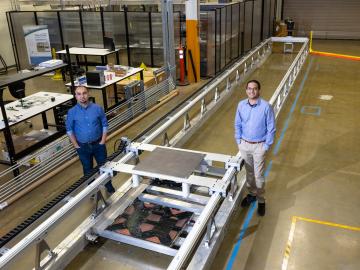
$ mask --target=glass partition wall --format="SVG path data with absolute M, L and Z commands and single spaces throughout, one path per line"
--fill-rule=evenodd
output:
M 225 67 L 257 45 L 263 40 L 271 36 L 274 16 L 274 0 L 250 0 L 239 3 L 225 4 L 205 4 L 200 6 L 200 35 L 201 57 L 201 76 L 206 77 L 213 76 L 223 70 Z
M 13 48 L 16 59 L 18 69 L 23 69 L 31 67 L 27 58 L 27 53 L 25 45 L 23 30 L 23 25 L 48 25 L 51 47 L 57 50 L 64 49 L 66 44 L 70 47 L 81 47 L 104 48 L 103 37 L 106 36 L 114 39 L 115 47 L 120 49 L 120 63 L 124 65 L 134 66 L 138 66 L 142 63 L 148 66 L 159 67 L 163 65 L 163 51 L 162 22 L 161 13 L 157 12 L 108 11 L 43 11 L 39 12 L 27 11 L 11 11 L 7 13 L 9 28 L 12 36 Z M 174 12 L 175 40 L 175 44 L 180 44 L 180 12 Z M 91 57 L 88 57 L 90 61 L 91 64 Z M 109 61 L 115 60 L 110 58 Z
M 142 63 L 148 66 L 159 67 L 163 65 L 163 57 L 162 16 L 160 12 L 144 11 L 82 11 L 65 10 L 61 11 L 13 11 L 7 12 L 7 16 L 13 47 L 18 69 L 30 68 L 23 33 L 23 25 L 48 25 L 51 47 L 57 50 L 64 49 L 66 44 L 70 47 L 84 47 L 103 48 L 103 36 L 114 38 L 115 47 L 119 49 L 120 63 L 124 65 L 138 66 Z M 211 77 L 222 71 L 225 67 L 257 45 L 260 41 L 269 37 L 273 30 L 273 22 L 275 14 L 275 0 L 250 0 L 239 3 L 223 4 L 205 4 L 200 6 L 200 33 L 201 77 Z M 181 32 L 185 25 L 183 11 L 176 11 L 174 15 L 174 39 L 176 59 L 178 59 L 178 47 L 185 44 Z M 108 62 L 115 63 L 115 59 L 109 57 Z

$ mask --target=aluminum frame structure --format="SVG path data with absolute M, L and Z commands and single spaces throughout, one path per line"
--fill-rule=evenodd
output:
M 229 97 L 235 85 L 239 83 L 250 73 L 249 71 L 263 61 L 271 50 L 271 39 L 268 39 L 255 48 L 243 59 L 237 62 L 216 80 L 205 88 L 203 92 L 191 101 L 183 108 L 168 119 L 158 128 L 150 134 L 144 137 L 142 142 L 132 143 L 127 149 L 128 153 L 116 162 L 109 162 L 102 167 L 100 176 L 30 233 L 11 248 L 4 252 L 0 259 L 0 267 L 6 266 L 28 247 L 35 244 L 40 251 L 46 251 L 50 254 L 40 261 L 40 253 L 36 259 L 36 269 L 61 269 L 82 250 L 88 242 L 94 239 L 94 226 L 121 206 L 127 205 L 146 188 L 155 189 L 160 192 L 159 188 L 153 187 L 147 187 L 146 183 L 137 183 L 136 177 L 128 179 L 104 205 L 105 209 L 101 207 L 85 220 L 52 251 L 43 241 L 54 225 L 65 219 L 67 215 L 87 197 L 96 192 L 100 196 L 99 188 L 107 182 L 113 175 L 114 170 L 118 169 L 123 170 L 123 165 L 138 156 L 140 150 L 150 150 L 161 146 L 147 144 L 157 138 L 164 138 L 165 147 L 180 145 L 217 109 L 219 105 Z M 174 193 L 178 197 L 188 195 L 187 199 L 200 202 L 205 200 L 207 202 L 196 222 L 169 265 L 167 269 L 202 269 L 208 267 L 216 253 L 223 238 L 230 219 L 241 198 L 245 181 L 245 175 L 240 173 L 238 180 L 232 186 L 230 179 L 235 179 L 235 176 L 240 169 L 241 159 L 239 152 L 235 157 L 206 153 L 204 160 L 213 161 L 226 156 L 225 171 L 221 179 L 228 183 L 225 190 L 208 188 L 211 194 L 209 199 L 186 191 L 190 190 L 185 186 L 182 192 Z M 303 42 L 301 50 L 270 100 L 278 118 L 279 113 L 285 102 L 294 81 L 309 52 L 308 39 L 299 39 L 293 38 L 292 42 Z M 184 121 L 184 128 L 170 139 L 167 131 L 177 120 Z M 216 174 L 221 172 L 212 169 L 210 162 L 205 163 L 205 172 Z M 200 113 L 190 119 L 189 109 L 200 107 Z M 288 38 L 274 40 L 274 42 L 289 42 Z M 209 95 L 212 97 L 210 102 L 206 99 Z M 216 229 L 212 225 L 216 223 Z M 191 262 L 187 263 L 191 256 Z
M 39 163 L 21 173 L 0 186 L 0 211 L 8 206 L 7 200 L 14 196 L 23 189 L 35 182 L 42 177 L 64 162 L 64 160 L 69 160 L 75 156 L 76 156 L 76 151 L 72 146 L 67 136 L 64 135 L 44 148 L 24 158 L 14 165 L 1 172 L 0 177 L 5 177 L 10 174 L 15 170 L 19 170 L 22 166 L 26 166 L 33 159 L 49 151 L 53 153 Z M 170 77 L 165 80 L 160 82 L 146 90 L 134 96 L 129 98 L 123 103 L 114 107 L 105 114 L 108 116 L 117 113 L 116 116 L 109 120 L 109 131 L 113 132 L 121 126 L 156 104 L 159 99 L 167 94 L 175 88 L 175 83 Z M 167 66 L 158 70 L 164 71 L 168 70 Z M 61 150 L 57 151 L 51 150 L 60 148 Z
M 240 164 L 241 160 L 240 156 L 233 157 L 226 155 L 195 151 L 167 147 L 141 143 L 133 143 L 128 148 L 128 152 L 134 153 L 135 159 L 139 158 L 138 151 L 145 151 L 152 152 L 157 149 L 165 149 L 171 152 L 180 151 L 186 155 L 187 153 L 200 154 L 204 156 L 203 160 L 198 170 L 201 176 L 193 174 L 188 177 L 180 177 L 168 174 L 167 175 L 148 171 L 138 171 L 134 165 L 126 164 L 120 161 L 116 162 L 108 162 L 105 166 L 101 168 L 102 172 L 111 175 L 115 172 L 128 173 L 133 174 L 131 181 L 133 188 L 139 188 L 140 191 L 146 188 L 148 193 L 144 194 L 139 194 L 138 198 L 142 201 L 170 207 L 174 207 L 184 211 L 189 211 L 198 216 L 196 221 L 190 231 L 189 236 L 181 240 L 181 246 L 179 250 L 165 247 L 157 244 L 108 231 L 105 228 L 110 225 L 117 216 L 122 213 L 128 204 L 121 204 L 118 209 L 111 211 L 111 215 L 102 219 L 92 228 L 92 232 L 100 236 L 151 250 L 173 256 L 180 256 L 177 254 L 185 253 L 188 247 L 195 245 L 197 237 L 207 227 L 210 220 L 222 197 L 225 198 L 229 194 L 233 197 L 236 175 L 240 169 Z M 182 183 L 182 192 L 174 190 L 148 185 L 143 185 L 139 180 L 143 177 L 174 181 L 178 183 Z M 200 195 L 190 192 L 190 186 L 202 187 L 208 190 L 209 197 L 207 194 Z M 207 174 L 212 175 L 213 162 L 220 162 L 224 164 L 223 168 L 218 168 L 218 173 L 216 177 L 203 176 Z M 197 198 L 196 203 L 192 202 Z M 160 197 L 158 193 L 162 193 Z M 154 190 L 158 192 L 153 193 Z

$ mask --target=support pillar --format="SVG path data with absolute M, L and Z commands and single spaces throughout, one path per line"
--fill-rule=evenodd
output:
M 199 82 L 200 76 L 200 53 L 199 30 L 199 13 L 200 5 L 199 0 L 189 0 L 185 2 L 186 22 L 186 33 L 187 55 L 188 79 L 189 83 L 195 82 L 195 75 L 196 73 L 196 78 Z M 192 58 L 189 53 L 191 50 Z M 191 64 L 191 57 L 193 61 Z

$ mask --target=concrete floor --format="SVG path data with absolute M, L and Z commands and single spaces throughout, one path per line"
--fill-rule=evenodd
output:
M 295 84 L 285 107 L 277 122 L 277 136 L 274 146 L 278 144 L 279 148 L 273 147 L 267 159 L 269 173 L 267 179 L 267 215 L 260 219 L 255 214 L 250 221 L 242 239 L 239 239 L 242 223 L 249 213 L 240 212 L 234 217 L 233 225 L 218 254 L 212 269 L 332 269 L 360 269 L 360 218 L 359 214 L 360 204 L 360 164 L 359 160 L 360 146 L 358 139 L 360 126 L 358 117 L 360 105 L 359 80 L 359 62 L 318 56 L 310 56 Z M 360 55 L 360 42 L 348 41 L 314 41 L 314 49 L 318 50 L 343 53 L 350 48 L 352 54 Z M 317 223 L 306 221 L 296 221 L 293 240 L 285 255 L 293 216 L 298 216 L 331 223 L 332 224 Z M 289 258 L 287 268 L 282 266 L 285 257 Z M 324 100 L 322 95 L 332 96 L 332 100 Z M 262 80 L 273 75 L 270 71 Z M 335 224 L 351 226 L 351 228 L 342 227 Z
M 360 100 L 359 62 L 310 55 L 294 85 L 290 96 L 277 122 L 277 134 L 275 143 L 267 158 L 268 169 L 267 184 L 267 211 L 265 217 L 259 218 L 248 211 L 239 209 L 233 218 L 231 226 L 211 268 L 214 269 L 281 269 L 285 257 L 289 259 L 287 269 L 360 269 L 360 199 L 360 146 L 358 139 L 360 125 L 358 119 Z M 127 246 L 106 241 L 94 246 L 89 246 L 66 269 L 93 269 L 98 268 L 111 269 L 162 269 L 171 261 L 169 257 Z M 235 154 L 237 150 L 233 139 L 233 119 L 237 101 L 245 97 L 243 84 L 234 95 L 218 112 L 184 147 L 193 149 L 230 154 Z M 80 164 L 74 164 L 66 173 L 68 177 L 59 176 L 48 182 L 0 213 L 1 233 L 5 232 L 40 207 L 60 190 L 62 190 L 81 174 Z M 251 76 L 262 81 L 262 96 L 268 100 L 292 61 L 293 55 L 273 54 L 266 63 Z M 352 55 L 360 55 L 360 42 L 352 41 L 315 41 L 313 48 L 317 50 L 346 53 L 348 47 Z M 126 132 L 129 138 L 194 90 L 190 89 L 172 101 L 159 111 Z M 62 236 L 90 212 L 91 206 L 90 202 L 72 215 L 76 217 L 55 228 Z M 294 234 L 285 256 L 291 228 Z M 27 254 L 26 259 L 20 263 L 32 263 L 31 254 Z M 48 241 L 53 245 L 60 240 L 54 237 Z M 332 100 L 323 100 L 324 96 L 332 96 Z M 148 262 L 145 268 L 139 260 Z M 250 221 L 244 229 L 244 220 Z M 115 182 L 116 187 L 120 185 L 120 180 Z M 112 144 L 108 143 L 108 149 L 112 148 Z M 293 220 L 294 216 L 303 218 Z

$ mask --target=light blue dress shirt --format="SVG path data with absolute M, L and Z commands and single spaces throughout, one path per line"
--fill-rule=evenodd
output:
M 96 104 L 90 102 L 87 107 L 83 107 L 79 104 L 76 105 L 68 111 L 66 122 L 66 129 L 68 135 L 74 134 L 78 142 L 83 143 L 93 142 L 99 139 L 102 135 L 102 134 L 107 132 L 108 128 L 108 123 L 103 108 Z
M 235 137 L 237 144 L 240 144 L 241 139 L 252 142 L 265 142 L 265 149 L 268 150 L 272 143 L 273 143 L 276 129 L 275 124 L 275 119 L 273 110 L 270 104 L 266 101 L 260 98 L 259 97 L 256 104 L 251 105 L 247 99 L 240 101 L 237 108 L 235 119 Z

